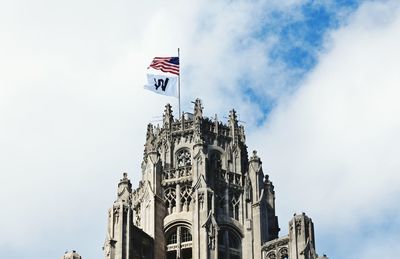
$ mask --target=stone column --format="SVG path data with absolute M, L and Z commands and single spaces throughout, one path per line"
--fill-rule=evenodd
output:
M 294 214 L 293 219 L 289 223 L 289 259 L 314 259 L 318 257 L 315 250 L 314 227 L 311 218 L 308 217 L 303 213 L 299 215 Z

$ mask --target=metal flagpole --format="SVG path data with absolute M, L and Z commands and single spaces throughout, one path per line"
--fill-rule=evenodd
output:
M 180 70 L 181 66 L 180 55 L 180 50 L 178 47 L 178 57 L 179 67 L 178 82 L 178 99 L 179 115 L 179 119 L 181 115 L 181 107 L 180 92 L 180 76 L 181 68 Z

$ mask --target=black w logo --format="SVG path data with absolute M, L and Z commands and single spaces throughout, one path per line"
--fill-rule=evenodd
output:
M 158 79 L 157 81 L 154 77 L 154 83 L 155 83 L 154 85 L 156 90 L 159 90 L 157 89 L 161 86 L 162 91 L 165 91 L 166 88 L 169 80 L 169 78 L 166 78 L 165 81 L 162 79 Z

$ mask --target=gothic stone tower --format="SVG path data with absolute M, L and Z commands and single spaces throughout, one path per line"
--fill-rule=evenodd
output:
M 176 120 L 173 116 L 171 106 L 167 103 L 163 116 L 163 126 L 148 125 L 142 166 L 142 178 L 137 189 L 132 191 L 130 182 L 125 175 L 118 186 L 118 198 L 109 212 L 108 236 L 106 240 L 105 249 L 107 259 L 132 259 L 138 252 L 134 248 L 133 233 L 146 233 L 154 242 L 154 254 L 155 259 L 205 259 L 276 258 L 287 258 L 288 253 L 299 253 L 290 249 L 290 240 L 297 239 L 303 247 L 307 244 L 313 249 L 313 240 L 300 238 L 291 232 L 290 237 L 278 238 L 279 227 L 275 211 L 275 194 L 273 184 L 263 172 L 261 160 L 254 151 L 249 159 L 245 139 L 244 128 L 238 124 L 237 116 L 235 110 L 230 111 L 227 124 L 204 117 L 201 102 L 197 99 L 194 103 L 194 114 L 186 113 Z M 278 249 L 277 242 L 282 246 L 277 257 L 274 249 Z M 305 228 L 312 226 L 307 222 L 299 227 Z M 314 257 L 292 257 L 311 259 Z

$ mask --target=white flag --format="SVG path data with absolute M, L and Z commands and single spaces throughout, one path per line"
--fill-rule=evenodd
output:
M 174 75 L 162 74 L 147 74 L 147 78 L 148 82 L 144 87 L 145 89 L 164 95 L 177 97 L 178 99 L 178 77 Z

